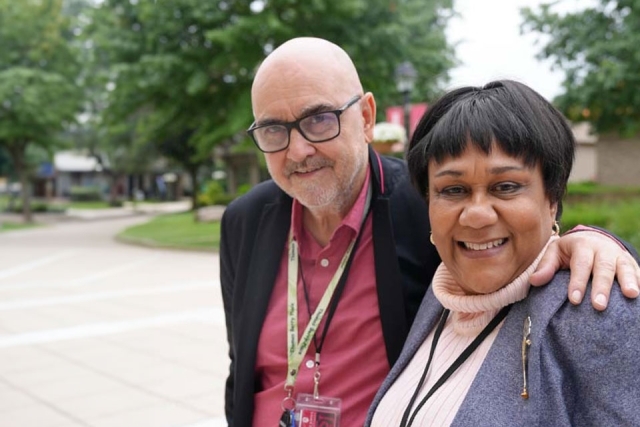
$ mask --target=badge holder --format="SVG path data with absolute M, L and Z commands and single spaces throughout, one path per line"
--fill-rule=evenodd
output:
M 340 423 L 341 399 L 320 396 L 316 397 L 312 394 L 301 394 L 297 395 L 296 404 L 296 417 L 298 420 L 298 427 L 339 427 Z

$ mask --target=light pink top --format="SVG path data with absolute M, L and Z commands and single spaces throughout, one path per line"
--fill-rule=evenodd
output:
M 498 312 L 502 308 L 509 304 L 522 300 L 527 296 L 530 287 L 529 278 L 535 270 L 546 249 L 546 245 L 534 262 L 514 281 L 495 292 L 483 295 L 465 295 L 460 286 L 456 283 L 444 264 L 439 265 L 432 283 L 433 292 L 440 303 L 451 311 L 436 347 L 431 367 L 414 406 L 418 405 L 433 385 Z M 420 410 L 411 426 L 417 427 L 432 426 L 436 427 L 449 426 L 452 422 L 500 329 L 502 322 L 480 345 L 471 355 L 431 397 Z M 434 334 L 434 328 L 408 365 L 387 392 L 377 408 L 372 421 L 372 427 L 398 426 L 422 375 L 428 359 Z M 554 236 L 550 241 L 558 238 Z
M 362 226 L 362 233 L 341 299 L 328 331 L 321 356 L 321 369 L 320 394 L 325 396 L 342 398 L 342 426 L 361 426 L 375 394 L 389 370 L 379 313 L 375 274 L 371 214 Z M 287 277 L 287 247 L 282 255 L 279 271 L 259 340 L 256 366 L 257 392 L 254 399 L 255 407 L 253 423 L 254 427 L 277 426 L 282 413 L 281 402 L 285 396 L 284 387 L 287 366 L 286 319 Z M 292 218 L 295 237 L 300 245 L 301 272 L 309 290 L 311 312 L 315 309 L 345 252 L 347 247 L 360 228 L 370 177 L 368 172 L 365 184 L 354 206 L 331 238 L 329 244 L 323 248 L 302 228 L 302 206 L 294 200 Z M 313 383 L 315 346 L 311 344 L 302 364 L 296 381 L 294 395 L 313 392 Z M 309 319 L 303 288 L 302 279 L 298 281 L 298 303 L 299 335 L 303 333 Z M 319 327 L 317 337 L 321 336 L 325 321 Z

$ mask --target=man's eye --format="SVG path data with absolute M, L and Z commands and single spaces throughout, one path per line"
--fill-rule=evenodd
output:
M 308 119 L 311 125 L 314 125 L 321 124 L 330 120 L 330 118 L 331 114 L 327 113 L 320 113 L 322 114 L 317 114 L 310 117 Z
M 264 128 L 263 127 L 263 132 L 270 135 L 278 134 L 286 131 L 286 128 L 285 128 L 281 126 L 269 126 Z

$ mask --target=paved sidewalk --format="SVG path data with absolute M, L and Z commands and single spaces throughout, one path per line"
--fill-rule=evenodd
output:
M 101 221 L 76 219 L 58 222 L 46 227 L 0 233 L 0 427 L 225 427 L 223 408 L 224 384 L 228 368 L 227 347 L 216 254 L 151 249 L 119 244 L 111 238 L 124 228 L 148 220 L 147 215 L 133 215 Z
M 182 201 L 157 203 L 148 203 L 142 202 L 134 204 L 130 202 L 126 202 L 123 207 L 119 208 L 99 209 L 71 209 L 67 210 L 66 215 L 69 219 L 94 220 L 113 218 L 118 218 L 136 215 L 141 215 L 175 213 L 187 211 L 191 208 L 191 202 L 188 200 L 180 200 Z
M 135 204 L 126 201 L 124 206 L 119 208 L 97 209 L 69 209 L 63 213 L 33 213 L 35 223 L 50 224 L 73 221 L 89 221 L 118 219 L 137 216 L 163 214 L 184 212 L 190 209 L 191 204 L 190 200 L 181 200 L 181 201 L 157 203 L 148 203 L 142 202 Z M 4 212 L 0 212 L 0 223 L 5 221 L 10 222 L 21 222 L 23 217 L 19 214 L 11 214 Z M 209 207 L 216 209 L 221 213 L 214 218 L 218 220 L 224 210 L 223 207 Z

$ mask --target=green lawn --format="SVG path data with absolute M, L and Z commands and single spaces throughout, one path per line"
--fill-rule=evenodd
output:
M 11 222 L 0 222 L 0 232 L 10 231 L 14 230 L 31 228 L 40 226 L 40 224 L 33 223 L 27 224 L 29 223 Z
M 117 237 L 122 240 L 133 243 L 156 247 L 174 248 L 217 251 L 219 247 L 220 222 L 195 222 L 193 212 L 158 216 L 147 223 L 131 227 L 120 233 Z

